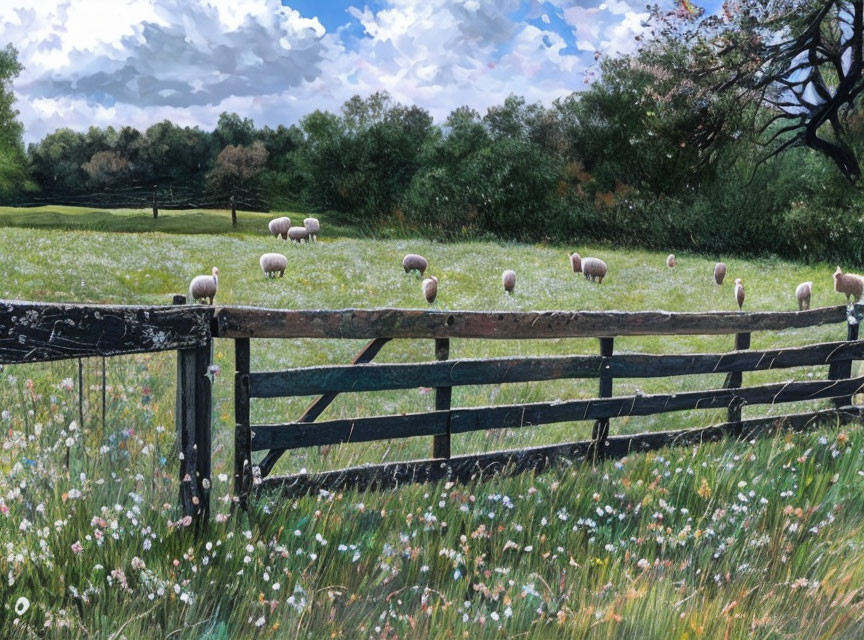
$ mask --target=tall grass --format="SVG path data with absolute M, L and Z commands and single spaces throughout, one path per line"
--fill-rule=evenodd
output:
M 79 406 L 77 362 L 6 367 L 0 376 L 0 637 L 149 638 L 372 638 L 437 637 L 703 638 L 858 637 L 862 629 L 862 493 L 864 434 L 859 426 L 751 443 L 727 443 L 642 455 L 595 467 L 563 464 L 548 473 L 472 484 L 415 486 L 380 494 L 325 494 L 287 502 L 265 495 L 248 514 L 230 509 L 232 343 L 217 340 L 214 414 L 213 522 L 197 538 L 176 508 L 178 463 L 173 421 L 175 359 L 171 353 L 109 359 L 105 418 L 101 406 L 101 362 L 84 363 L 84 404 Z M 298 247 L 267 237 L 264 217 L 260 228 L 234 235 L 132 233 L 6 228 L 0 236 L 0 295 L 5 298 L 166 304 L 195 275 L 217 265 L 223 277 L 218 302 L 291 308 L 424 307 L 418 281 L 398 267 L 404 252 L 422 252 L 441 281 L 438 309 L 732 309 L 731 287 L 711 284 L 712 260 L 683 253 L 677 271 L 666 270 L 664 254 L 574 244 L 572 248 L 607 259 L 611 275 L 598 287 L 570 273 L 562 247 L 489 243 L 442 244 L 416 240 L 361 240 L 323 231 L 320 244 Z M 814 280 L 814 307 L 842 302 L 830 289 L 831 266 L 772 261 L 727 260 L 731 277 L 744 277 L 750 309 L 791 309 L 797 282 Z M 276 471 L 294 471 L 426 456 L 428 438 L 296 451 Z M 255 370 L 348 361 L 362 345 L 356 341 L 256 341 L 251 354 Z M 592 397 L 596 381 L 557 382 L 458 389 L 453 406 Z M 453 439 L 456 453 L 583 438 L 591 426 L 577 423 L 522 430 L 490 431 Z M 594 340 L 453 341 L 450 357 L 596 353 Z M 325 418 L 431 409 L 433 395 L 422 389 L 341 396 Z M 616 340 L 616 349 L 626 352 L 726 351 L 730 337 L 648 337 Z M 721 419 L 719 412 L 684 412 L 668 416 L 613 420 L 612 433 L 707 424 Z M 664 392 L 720 385 L 720 375 L 615 382 L 615 394 Z M 754 336 L 754 349 L 843 338 L 840 325 Z M 394 341 L 378 356 L 383 362 L 431 360 L 432 341 Z M 305 399 L 253 404 L 253 421 L 297 419 Z M 286 278 L 266 281 L 256 265 L 259 253 L 276 250 L 289 256 Z M 826 366 L 746 375 L 744 384 L 825 376 Z M 517 294 L 508 298 L 497 288 L 504 267 L 518 272 Z M 781 414 L 793 407 L 746 407 L 744 415 Z

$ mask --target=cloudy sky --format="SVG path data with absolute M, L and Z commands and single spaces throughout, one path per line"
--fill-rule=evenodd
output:
M 213 128 L 220 111 L 236 111 L 262 125 L 289 124 L 316 108 L 335 110 L 349 96 L 387 89 L 398 101 L 422 105 L 438 119 L 464 103 L 481 111 L 512 93 L 547 102 L 582 87 L 597 52 L 629 51 L 645 19 L 646 0 L 367 0 L 125 0 L 0 0 L 0 45 L 13 42 L 26 69 L 14 85 L 28 142 L 62 126 L 84 129 L 91 125 L 128 124 L 142 128 L 166 118 L 182 124 Z

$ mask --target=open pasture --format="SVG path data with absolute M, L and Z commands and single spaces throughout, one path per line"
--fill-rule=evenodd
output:
M 176 512 L 173 416 L 175 360 L 171 354 L 129 356 L 108 360 L 103 404 L 101 361 L 82 363 L 83 399 L 76 362 L 7 367 L 0 382 L 5 438 L 1 453 L 0 530 L 4 539 L 2 624 L 10 637 L 31 637 L 41 628 L 58 637 L 277 637 L 401 637 L 420 632 L 466 637 L 765 637 L 856 637 L 861 620 L 856 593 L 864 586 L 864 574 L 852 560 L 861 549 L 861 428 L 748 443 L 730 443 L 638 456 L 592 468 L 580 466 L 471 486 L 419 486 L 388 493 L 317 496 L 290 503 L 266 497 L 247 515 L 228 511 L 233 420 L 230 342 L 215 344 L 214 524 L 199 540 L 192 540 Z M 242 213 L 239 233 L 116 232 L 133 212 L 110 215 L 104 230 L 8 227 L 0 233 L 0 298 L 162 304 L 185 289 L 192 276 L 220 267 L 219 303 L 289 308 L 426 307 L 418 279 L 400 269 L 404 253 L 422 253 L 440 282 L 435 309 L 695 310 L 736 309 L 731 282 L 741 277 L 747 289 L 746 310 L 793 310 L 795 284 L 814 281 L 813 307 L 839 304 L 843 298 L 831 290 L 832 266 L 726 259 L 730 272 L 722 288 L 712 282 L 713 259 L 679 253 L 675 270 L 666 268 L 665 255 L 576 244 L 570 247 L 364 239 L 331 228 L 322 215 L 321 243 L 298 246 L 267 236 L 265 216 Z M 428 456 L 428 437 L 395 442 L 299 450 L 281 460 L 277 473 Z M 253 345 L 253 369 L 350 362 L 363 341 L 265 340 Z M 593 397 L 597 381 L 563 381 L 454 389 L 453 407 Z M 591 424 L 576 423 L 454 436 L 454 454 L 587 438 Z M 419 390 L 341 395 L 325 415 L 334 418 L 432 409 L 434 393 Z M 596 339 L 509 342 L 452 340 L 451 357 L 597 353 Z M 616 353 L 728 352 L 732 337 L 675 336 L 616 339 Z M 716 410 L 612 421 L 611 434 L 706 425 L 724 420 Z M 723 374 L 668 379 L 615 381 L 615 395 L 721 387 Z M 753 334 L 755 349 L 845 338 L 842 324 L 804 330 Z M 380 362 L 425 362 L 435 356 L 432 341 L 402 340 L 386 345 Z M 570 272 L 566 249 L 606 259 L 610 273 L 600 286 Z M 256 400 L 254 422 L 295 420 L 307 400 Z M 826 377 L 825 366 L 746 374 L 744 384 Z M 266 279 L 258 267 L 259 254 L 273 250 L 288 256 L 285 278 Z M 508 267 L 518 274 L 514 296 L 504 294 L 499 276 Z M 794 411 L 788 406 L 744 409 L 745 417 Z M 174 212 L 178 229 L 202 218 Z

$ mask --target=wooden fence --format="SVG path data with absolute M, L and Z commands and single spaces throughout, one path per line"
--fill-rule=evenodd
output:
M 213 314 L 216 336 L 236 340 L 235 411 L 235 492 L 243 503 L 256 486 L 277 488 L 293 496 L 313 490 L 395 485 L 443 478 L 460 479 L 546 466 L 556 457 L 565 456 L 593 460 L 661 447 L 716 439 L 727 435 L 751 438 L 780 428 L 805 429 L 831 418 L 858 419 L 863 411 L 852 405 L 852 396 L 864 388 L 864 377 L 850 378 L 853 359 L 864 359 L 864 341 L 858 341 L 859 309 L 835 306 L 803 312 L 768 312 L 764 313 L 566 312 L 499 313 L 392 310 L 296 311 L 222 307 Z M 313 446 L 377 441 L 428 435 L 432 440 L 431 459 L 350 468 L 326 473 L 268 477 L 280 457 L 288 450 Z M 251 371 L 250 343 L 256 338 L 370 339 L 352 364 L 296 368 L 269 372 Z M 596 398 L 487 407 L 455 408 L 451 406 L 452 387 L 553 380 L 567 378 L 597 378 L 599 391 Z M 459 434 L 488 429 L 514 428 L 577 421 L 593 421 L 591 440 L 515 451 L 451 457 L 451 439 Z M 546 338 L 599 338 L 599 355 L 450 360 L 451 339 L 542 339 Z M 435 410 L 419 413 L 316 421 L 339 394 L 415 388 L 435 387 Z M 618 336 L 734 334 L 733 352 L 677 355 L 615 354 L 614 341 Z M 610 437 L 610 419 L 686 410 L 728 408 L 727 422 L 706 428 Z M 669 394 L 613 397 L 613 379 L 665 377 L 712 373 L 727 373 L 724 388 Z M 804 328 L 843 322 L 847 325 L 846 340 L 784 349 L 750 350 L 751 332 Z M 251 424 L 251 399 L 317 395 L 298 420 L 283 424 Z M 828 379 L 742 387 L 743 372 L 787 368 L 828 364 Z M 427 338 L 435 361 L 406 364 L 377 364 L 371 362 L 389 340 Z M 742 406 L 834 398 L 835 409 L 743 421 Z M 267 450 L 261 463 L 253 466 L 252 453 Z
M 388 487 L 407 482 L 446 478 L 469 479 L 503 472 L 542 469 L 561 456 L 590 461 L 668 446 L 697 443 L 727 436 L 753 438 L 784 428 L 803 431 L 829 420 L 861 420 L 864 408 L 852 404 L 852 397 L 864 389 L 864 377 L 851 377 L 853 360 L 864 359 L 864 342 L 857 339 L 862 307 L 830 307 L 801 312 L 712 313 L 620 312 L 450 312 L 407 310 L 288 311 L 239 307 L 178 306 L 184 297 L 175 295 L 174 305 L 158 307 L 48 304 L 0 301 L 0 365 L 173 350 L 178 352 L 176 420 L 181 452 L 180 501 L 185 514 L 204 520 L 208 514 L 211 465 L 211 393 L 209 371 L 214 338 L 235 340 L 235 494 L 243 505 L 254 489 L 277 488 L 292 496 L 319 489 Z M 356 443 L 420 436 L 431 437 L 430 459 L 373 465 L 310 475 L 270 476 L 275 464 L 287 450 L 327 444 Z M 369 339 L 352 364 L 295 368 L 271 373 L 251 370 L 251 346 L 259 338 Z M 518 450 L 451 457 L 451 440 L 464 432 L 590 420 L 593 424 L 591 440 Z M 591 378 L 598 380 L 597 398 L 466 408 L 451 407 L 452 387 L 566 379 Z M 599 355 L 450 359 L 451 340 L 514 339 L 598 338 Z M 435 410 L 428 412 L 317 421 L 339 394 L 417 388 L 435 388 Z M 615 353 L 615 339 L 622 335 L 734 335 L 734 350 L 723 353 L 656 355 Z M 727 422 L 705 428 L 621 436 L 609 435 L 613 418 L 726 407 Z M 613 396 L 614 379 L 665 377 L 725 372 L 723 388 L 669 394 Z M 750 350 L 750 334 L 841 323 L 847 327 L 845 340 L 780 349 Z M 251 399 L 309 396 L 316 397 L 297 420 L 286 424 L 251 424 Z M 828 364 L 828 379 L 743 387 L 743 372 Z M 431 361 L 407 364 L 381 364 L 372 362 L 387 342 L 402 339 L 429 339 Z M 833 399 L 833 409 L 764 418 L 742 419 L 745 405 L 775 404 L 828 398 Z M 251 463 L 255 451 L 267 451 L 259 465 Z

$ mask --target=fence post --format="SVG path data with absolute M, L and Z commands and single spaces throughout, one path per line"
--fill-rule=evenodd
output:
M 446 434 L 433 436 L 432 458 L 451 458 L 451 445 L 450 420 L 448 415 Z M 451 407 L 452 387 L 436 387 L 435 408 L 436 411 L 450 411 Z M 444 361 L 449 359 L 449 339 L 435 339 L 435 356 L 437 361 Z
M 232 228 L 237 229 L 237 217 L 236 202 L 233 194 L 230 198 L 231 211 L 232 219 Z
M 252 459 L 251 444 L 249 378 L 250 368 L 250 340 L 247 338 L 235 339 L 235 444 L 234 485 L 235 497 L 239 502 L 240 506 L 245 510 L 248 503 L 248 494 L 251 487 L 252 471 Z
M 77 359 L 78 369 L 78 402 L 79 426 L 82 432 L 85 427 L 84 418 L 84 382 L 83 361 L 82 357 Z
M 861 318 L 855 304 L 847 306 L 847 341 L 854 341 L 858 340 L 859 334 L 859 323 Z M 841 380 L 851 377 L 852 369 L 852 359 L 830 363 L 828 377 L 831 380 Z M 833 401 L 834 405 L 838 408 L 851 405 L 853 398 L 849 396 L 836 397 Z
M 595 462 L 603 457 L 609 434 L 609 419 L 600 419 L 595 422 L 592 431 L 592 452 L 591 457 Z M 600 373 L 598 398 L 608 398 L 612 397 L 613 387 L 613 377 Z M 600 354 L 604 359 L 613 356 L 614 344 L 614 338 L 611 337 L 599 338 L 600 346 Z M 605 362 L 601 370 L 605 370 Z
M 206 344 L 195 348 L 178 350 L 176 424 L 180 449 L 180 488 L 179 495 L 183 515 L 191 517 L 201 524 L 206 523 L 210 508 L 211 464 L 211 427 L 212 393 L 210 374 L 212 355 L 212 340 L 208 340 Z M 185 296 L 174 296 L 173 304 L 185 304 Z
M 152 202 L 153 220 L 158 219 L 157 191 L 157 185 L 154 185 L 153 188 Z
M 742 407 L 743 405 L 737 397 L 733 397 L 728 409 L 727 420 L 730 423 L 738 423 L 734 431 L 734 436 L 739 438 L 740 434 L 742 415 Z M 737 389 L 741 388 L 743 380 L 743 373 L 739 371 L 728 373 L 724 385 L 724 389 Z M 751 333 L 739 333 L 735 335 L 735 351 L 749 349 L 751 345 Z

